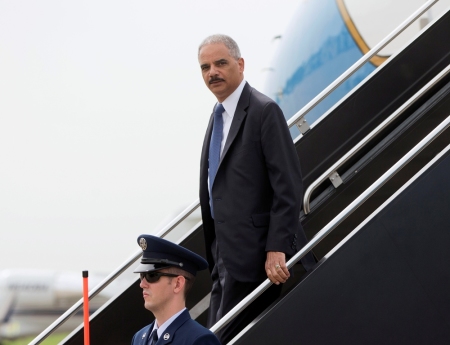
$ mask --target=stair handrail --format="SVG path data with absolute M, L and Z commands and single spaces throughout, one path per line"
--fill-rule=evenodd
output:
M 310 213 L 310 199 L 315 189 L 328 179 L 331 179 L 339 175 L 337 171 L 341 167 L 347 162 L 366 145 L 394 121 L 402 114 L 416 101 L 446 76 L 450 73 L 450 65 L 445 68 L 423 87 L 417 92 L 373 130 L 355 146 L 330 167 L 306 189 L 303 198 L 303 209 L 305 215 Z
M 351 76 L 382 49 L 393 40 L 439 0 L 431 0 L 428 1 L 412 14 L 395 29 L 369 51 L 342 74 L 326 88 L 315 97 L 287 121 L 288 127 L 290 128 L 296 125 L 302 134 L 306 133 L 309 129 L 309 126 L 304 118 L 308 112 L 312 110 L 316 106 L 325 98 L 344 82 Z
M 367 189 L 342 211 L 313 237 L 310 241 L 287 262 L 288 269 L 291 268 L 341 223 L 362 204 L 377 191 L 393 176 L 407 164 L 429 144 L 450 126 L 450 116 L 443 121 L 404 156 L 379 178 Z M 219 332 L 226 325 L 238 315 L 244 309 L 273 284 L 269 279 L 267 279 L 257 287 L 253 292 L 248 295 L 216 323 L 210 330 L 215 333 Z

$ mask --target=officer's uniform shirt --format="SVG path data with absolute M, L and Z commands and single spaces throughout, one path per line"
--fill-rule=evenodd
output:
M 186 308 L 184 308 L 175 314 L 171 317 L 165 322 L 160 326 L 158 328 L 156 320 L 154 323 L 154 326 L 150 334 L 156 329 L 157 330 L 158 338 L 158 339 L 162 336 L 164 332 L 170 325 Z

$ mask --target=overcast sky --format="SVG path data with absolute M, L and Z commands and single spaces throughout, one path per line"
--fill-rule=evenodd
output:
M 272 37 L 282 34 L 299 2 L 292 0 L 264 1 L 214 1 L 210 0 L 132 1 L 91 0 L 64 1 L 0 0 L 0 268 L 40 268 L 77 271 L 88 270 L 109 273 L 139 249 L 135 240 L 140 233 L 152 233 L 198 197 L 198 176 L 200 152 L 205 130 L 215 99 L 203 83 L 197 61 L 197 48 L 203 38 L 213 33 L 226 33 L 239 43 L 245 62 L 245 77 L 251 85 L 263 91 L 265 76 L 264 68 L 269 67 L 276 45 Z

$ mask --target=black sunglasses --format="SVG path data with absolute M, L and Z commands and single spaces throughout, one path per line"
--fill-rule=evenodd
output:
M 145 280 L 149 283 L 155 283 L 159 280 L 161 276 L 173 277 L 177 277 L 181 275 L 161 272 L 146 272 L 144 273 L 140 273 L 140 277 L 141 281 L 145 278 Z M 187 280 L 190 280 L 188 279 L 190 278 L 182 276 Z

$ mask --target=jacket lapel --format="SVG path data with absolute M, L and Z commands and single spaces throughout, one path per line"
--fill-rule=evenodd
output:
M 138 342 L 138 344 L 147 345 L 148 343 L 149 338 L 154 325 L 154 324 L 155 321 L 148 326 L 147 325 L 147 330 L 142 334 L 141 339 L 136 339 Z
M 158 340 L 156 345 L 165 345 L 170 343 L 173 341 L 174 335 L 178 329 L 180 327 L 187 321 L 191 319 L 190 315 L 188 310 L 186 309 L 171 323 Z
M 201 174 L 200 178 L 202 182 L 205 179 L 206 182 L 208 177 L 209 159 L 209 149 L 212 132 L 213 126 L 213 114 L 212 114 L 208 125 L 203 145 L 202 149 L 201 162 L 200 166 L 201 168 Z
M 236 109 L 228 135 L 224 148 L 219 164 L 218 171 L 219 171 L 222 162 L 240 129 L 247 114 L 247 109 L 249 105 L 249 98 L 251 93 L 251 89 L 250 85 L 246 82 L 243 90 L 237 105 Z

